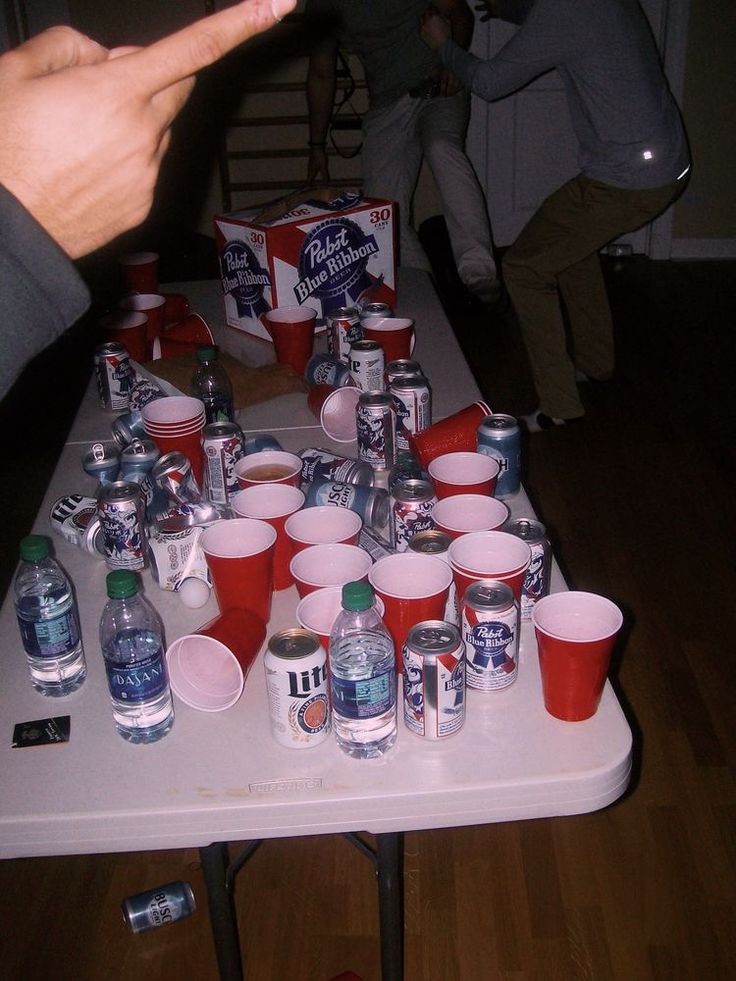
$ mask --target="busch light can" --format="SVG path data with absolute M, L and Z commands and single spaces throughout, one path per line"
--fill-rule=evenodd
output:
M 98 346 L 93 355 L 99 400 L 102 408 L 114 411 L 128 410 L 129 405 L 129 395 L 135 379 L 128 352 L 122 344 L 115 342 L 110 342 Z
M 62 535 L 67 542 L 97 557 L 104 557 L 104 543 L 101 526 L 97 513 L 97 501 L 93 498 L 76 494 L 64 496 L 55 501 L 51 509 L 49 519 L 52 529 Z
M 422 376 L 422 371 L 419 362 L 411 359 L 396 359 L 387 363 L 385 367 L 385 372 L 387 385 L 389 388 L 391 384 L 396 378 L 403 377 L 411 377 Z
M 449 548 L 452 540 L 449 535 L 438 529 L 417 531 L 409 541 L 408 550 L 420 554 L 433 555 L 449 564 Z M 458 606 L 456 585 L 453 576 L 450 586 L 443 619 L 457 626 L 461 625 Z
M 384 365 L 385 361 L 383 349 L 376 341 L 362 340 L 353 343 L 350 348 L 348 361 L 350 374 L 356 387 L 365 392 L 370 391 L 381 391 L 385 388 L 384 377 Z
M 113 437 L 117 445 L 122 449 L 137 438 L 142 439 L 146 438 L 147 434 L 141 412 L 138 410 L 134 410 L 118 417 L 112 424 L 111 428 Z
M 347 363 L 351 344 L 363 338 L 359 314 L 356 307 L 341 307 L 331 310 L 326 316 L 326 322 L 328 346 L 329 352 L 341 360 Z
M 282 450 L 281 444 L 271 434 L 258 434 L 244 438 L 243 447 L 244 456 L 258 452 L 270 450 Z
M 360 460 L 367 463 L 375 470 L 391 469 L 395 459 L 395 416 L 392 406 L 392 400 L 389 392 L 377 392 L 364 392 L 360 395 L 356 409 L 358 455 Z
M 467 687 L 487 691 L 504 689 L 515 681 L 518 673 L 519 628 L 519 610 L 512 590 L 507 584 L 493 580 L 482 580 L 471 583 L 465 591 L 462 602 L 461 629 L 466 651 L 466 675 Z
M 372 317 L 393 317 L 393 312 L 390 306 L 384 302 L 373 301 L 363 303 L 360 308 L 360 317 L 361 321 L 366 320 Z
M 228 503 L 231 495 L 237 492 L 239 487 L 234 471 L 235 464 L 244 454 L 244 443 L 242 430 L 237 423 L 224 421 L 207 424 L 203 430 L 203 452 L 205 464 L 204 484 L 206 496 L 212 502 L 224 505 Z
M 391 493 L 391 520 L 390 525 L 391 545 L 396 552 L 403 552 L 407 550 L 411 539 L 417 532 L 432 530 L 434 526 L 432 514 L 437 498 L 431 483 L 425 480 L 410 479 L 397 483 Z
M 189 458 L 179 451 L 171 451 L 158 459 L 151 472 L 152 482 L 165 493 L 168 499 L 178 504 L 190 504 L 202 501 L 202 494 L 193 471 Z
M 478 426 L 477 441 L 477 451 L 497 459 L 500 467 L 495 496 L 501 498 L 510 496 L 518 491 L 520 486 L 521 452 L 521 443 L 520 428 L 516 418 L 507 414 L 495 413 L 485 417 Z
M 121 904 L 124 920 L 133 933 L 139 933 L 172 923 L 190 915 L 196 910 L 196 903 L 193 891 L 189 883 L 177 880 L 127 898 Z
M 403 647 L 403 687 L 404 723 L 410 731 L 429 739 L 440 739 L 458 732 L 465 721 L 465 704 L 466 670 L 464 645 L 457 627 L 445 621 L 425 620 L 411 627 Z
M 102 443 L 94 443 L 88 452 L 83 456 L 82 465 L 85 472 L 97 480 L 101 486 L 117 480 L 120 466 L 120 459 L 118 450 Z
M 292 628 L 275 633 L 269 640 L 264 662 L 272 735 L 277 742 L 291 748 L 308 748 L 324 741 L 330 733 L 330 720 L 326 653 L 316 635 L 306 629 Z
M 334 387 L 341 387 L 354 384 L 348 365 L 334 354 L 315 353 L 308 361 L 305 370 L 305 377 L 308 383 L 313 385 L 324 384 Z
M 97 498 L 97 512 L 102 530 L 105 556 L 108 568 L 136 570 L 144 568 L 147 564 L 145 509 L 140 486 L 134 482 L 116 481 L 101 488 Z
M 374 481 L 374 472 L 368 464 L 352 458 L 340 456 L 326 449 L 312 447 L 300 450 L 298 454 L 302 461 L 301 481 L 302 485 L 306 485 L 316 480 L 324 479 L 368 486 L 372 486 Z
M 329 505 L 348 508 L 361 515 L 366 526 L 379 532 L 387 526 L 389 513 L 389 497 L 387 491 L 377 488 L 326 479 L 315 479 L 306 490 L 305 507 Z
M 427 380 L 422 376 L 400 376 L 394 378 L 389 387 L 396 416 L 396 451 L 409 451 L 409 436 L 423 431 L 432 425 L 431 393 Z
M 524 540 L 530 547 L 532 555 L 531 562 L 526 574 L 522 588 L 520 614 L 522 620 L 530 620 L 535 603 L 549 592 L 550 583 L 551 549 L 544 525 L 536 519 L 526 518 L 516 518 L 508 521 L 504 526 L 503 530 Z
M 120 452 L 120 470 L 119 479 L 142 484 L 159 458 L 161 454 L 154 442 L 148 439 L 140 439 L 136 438 Z

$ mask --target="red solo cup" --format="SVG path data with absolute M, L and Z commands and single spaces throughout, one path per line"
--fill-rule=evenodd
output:
M 531 550 L 528 544 L 515 536 L 505 532 L 495 530 L 464 534 L 454 540 L 447 551 L 457 590 L 458 600 L 461 604 L 466 589 L 472 582 L 484 579 L 492 579 L 506 583 L 511 587 L 518 603 L 526 572 L 531 562 Z
M 311 386 L 307 398 L 307 403 L 310 409 L 319 420 L 326 435 L 337 442 L 353 442 L 357 437 L 357 426 L 356 407 L 361 393 L 357 387 L 351 386 L 335 387 L 322 384 Z
M 267 522 L 258 519 L 236 518 L 216 522 L 205 529 L 199 541 L 206 558 L 211 575 L 215 594 L 220 611 L 224 612 L 231 608 L 251 610 L 266 624 L 270 616 L 273 587 L 273 562 L 277 533 Z
M 378 342 L 383 349 L 386 364 L 394 360 L 410 358 L 414 350 L 416 338 L 415 334 L 414 321 L 406 318 L 386 317 L 371 317 L 362 321 L 363 338 Z
M 198 345 L 215 343 L 211 329 L 206 321 L 200 314 L 190 313 L 178 321 L 167 326 L 164 331 L 165 338 L 170 342 L 175 342 L 182 345 Z M 167 303 L 170 297 L 166 296 Z
M 426 469 L 431 461 L 442 454 L 455 451 L 473 452 L 477 451 L 477 428 L 484 417 L 492 413 L 484 401 L 477 401 L 436 423 L 419 433 L 407 435 L 410 447 L 422 466 Z
M 154 252 L 137 252 L 124 255 L 119 259 L 122 275 L 124 291 L 130 293 L 153 294 L 158 293 L 158 265 L 159 255 Z
M 289 567 L 292 556 L 292 549 L 284 526 L 289 517 L 303 507 L 306 498 L 300 489 L 288 484 L 260 484 L 239 491 L 230 498 L 230 505 L 237 515 L 248 518 L 258 518 L 268 522 L 278 532 L 274 554 L 274 565 L 273 578 L 275 590 L 285 589 L 295 583 Z
M 479 494 L 457 494 L 438 501 L 433 508 L 432 517 L 436 528 L 444 532 L 454 539 L 471 532 L 498 530 L 505 524 L 509 515 L 509 509 L 503 502 L 493 497 Z
M 475 451 L 443 453 L 428 464 L 428 473 L 434 485 L 437 496 L 440 500 L 456 494 L 480 494 L 489 496 L 494 493 L 500 469 L 498 461 L 494 458 Z
M 142 312 L 120 310 L 102 317 L 99 322 L 107 341 L 123 344 L 131 357 L 139 363 L 147 360 L 147 315 Z
M 604 597 L 587 592 L 572 591 L 551 594 L 539 600 L 533 608 L 532 617 L 536 635 L 545 708 L 553 717 L 570 722 L 582 721 L 594 715 L 598 707 L 605 682 L 616 637 L 623 623 L 622 613 L 616 605 Z
M 309 593 L 326 586 L 341 586 L 349 582 L 362 580 L 367 577 L 372 564 L 372 559 L 368 552 L 357 546 L 345 544 L 322 544 L 309 547 L 297 553 L 291 560 L 290 571 L 296 583 L 297 591 L 302 598 Z
M 145 313 L 147 317 L 147 337 L 148 355 L 152 353 L 153 340 L 161 334 L 164 324 L 164 315 L 165 297 L 157 293 L 131 293 L 120 300 L 119 307 L 124 310 L 131 310 Z
M 205 408 L 201 400 L 188 396 L 165 396 L 147 404 L 141 409 L 144 424 L 163 429 L 177 428 L 195 421 L 204 416 Z
M 342 586 L 331 586 L 321 588 L 307 594 L 298 602 L 296 609 L 296 617 L 300 626 L 313 632 L 319 637 L 324 647 L 325 651 L 329 653 L 329 638 L 336 619 L 342 608 Z M 379 613 L 383 618 L 385 611 L 385 607 L 380 597 L 375 595 L 374 601 Z
M 189 300 L 184 294 L 178 293 L 165 293 L 164 316 L 164 323 L 165 327 L 182 322 L 190 315 L 191 309 Z M 209 343 L 205 341 L 202 343 Z
M 189 706 L 202 711 L 221 711 L 234 705 L 240 697 L 249 671 L 265 639 L 266 626 L 263 620 L 251 611 L 231 608 L 206 624 L 195 633 L 183 636 L 170 645 L 166 653 L 170 684 L 176 696 Z
M 195 353 L 200 344 L 193 342 L 179 342 L 162 335 L 153 340 L 151 350 L 151 360 L 155 360 L 178 357 L 189 354 Z
M 175 451 L 180 452 L 190 460 L 193 473 L 200 487 L 203 487 L 204 467 L 204 458 L 202 444 L 202 437 L 203 425 L 189 434 L 166 436 L 148 432 L 147 433 L 156 445 L 162 455 Z
M 262 316 L 262 320 L 273 341 L 277 362 L 290 366 L 300 375 L 304 375 L 307 363 L 313 351 L 316 316 L 316 311 L 309 307 L 301 306 L 285 306 L 275 308 Z
M 290 452 L 278 450 L 265 450 L 246 455 L 236 462 L 233 472 L 241 489 L 259 485 L 289 484 L 295 487 L 300 486 L 302 463 L 301 458 Z
M 294 555 L 312 545 L 337 543 L 357 545 L 363 522 L 359 514 L 347 508 L 339 508 L 329 505 L 321 505 L 301 509 L 287 518 L 285 528 Z
M 453 574 L 449 566 L 439 557 L 422 554 L 405 552 L 379 558 L 371 568 L 368 578 L 376 593 L 383 601 L 385 608 L 384 621 L 394 641 L 397 672 L 403 671 L 403 646 L 410 628 L 421 621 L 429 619 L 443 619 Z

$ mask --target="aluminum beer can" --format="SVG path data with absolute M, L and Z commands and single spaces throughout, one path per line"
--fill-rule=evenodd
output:
M 202 501 L 202 494 L 192 469 L 191 463 L 187 456 L 178 451 L 172 451 L 159 458 L 152 470 L 151 475 L 153 483 L 163 491 L 171 501 L 181 504 L 190 504 Z
M 99 400 L 102 408 L 114 411 L 128 410 L 129 405 L 129 395 L 135 379 L 128 352 L 121 343 L 109 342 L 96 347 L 94 354 L 94 362 Z
M 309 447 L 301 450 L 298 454 L 302 461 L 301 481 L 304 486 L 316 480 L 324 479 L 368 486 L 372 486 L 374 481 L 374 472 L 368 464 L 352 458 L 340 456 L 326 449 Z
M 428 480 L 428 475 L 419 462 L 407 451 L 398 451 L 396 457 L 396 461 L 389 472 L 388 477 L 388 489 L 390 494 L 396 485 L 401 482 L 408 479 L 413 479 Z
M 324 384 L 334 387 L 342 387 L 354 384 L 348 365 L 334 354 L 315 353 L 308 362 L 305 369 L 305 377 L 308 383 L 313 385 Z
M 117 480 L 120 467 L 120 455 L 116 448 L 98 442 L 93 444 L 88 452 L 83 456 L 82 465 L 85 472 L 97 480 L 101 486 Z
M 133 933 L 138 933 L 150 930 L 171 923 L 189 916 L 196 910 L 195 896 L 189 883 L 177 880 L 127 898 L 121 904 L 124 920 Z
M 550 583 L 551 549 L 544 525 L 536 519 L 526 518 L 516 518 L 508 521 L 504 526 L 503 530 L 524 540 L 530 547 L 532 555 L 531 562 L 523 582 L 520 607 L 520 614 L 522 621 L 531 619 L 533 608 L 537 601 L 549 592 Z
M 151 471 L 154 465 L 161 455 L 159 450 L 153 441 L 146 439 L 140 439 L 136 438 L 120 452 L 120 474 L 119 479 L 135 482 L 141 484 Z
M 49 519 L 52 529 L 63 536 L 66 541 L 86 552 L 99 558 L 104 556 L 104 543 L 101 526 L 97 513 L 97 501 L 93 498 L 75 494 L 65 496 L 55 501 L 51 509 Z
M 119 447 L 123 448 L 137 438 L 144 439 L 147 435 L 141 412 L 137 409 L 120 416 L 113 422 L 111 427 L 113 438 Z
M 409 436 L 423 431 L 432 425 L 431 391 L 427 380 L 422 376 L 402 376 L 394 378 L 389 387 L 396 416 L 396 446 L 397 452 L 410 450 Z
M 413 535 L 409 541 L 408 550 L 420 554 L 429 554 L 439 558 L 449 565 L 449 548 L 452 541 L 451 537 L 439 529 L 421 530 Z M 455 581 L 453 576 L 450 586 L 443 619 L 456 626 L 460 626 L 460 619 Z
M 393 317 L 393 312 L 390 306 L 383 302 L 374 301 L 365 303 L 360 307 L 360 317 L 361 321 L 374 317 Z
M 357 307 L 345 307 L 332 310 L 325 317 L 329 352 L 343 361 L 347 363 L 351 344 L 363 338 L 359 313 Z
M 101 488 L 97 498 L 97 513 L 101 524 L 106 562 L 109 569 L 120 569 L 139 570 L 147 566 L 147 550 L 144 501 L 140 486 L 136 483 L 124 481 L 116 481 Z
M 244 455 L 246 455 L 267 450 L 282 450 L 282 446 L 274 437 L 269 434 L 259 434 L 245 438 L 243 443 Z
M 383 470 L 391 468 L 395 459 L 395 416 L 392 406 L 392 400 L 389 392 L 364 392 L 360 395 L 356 409 L 358 455 L 360 460 L 367 463 L 375 470 Z
M 370 340 L 362 340 L 353 343 L 350 348 L 348 365 L 351 377 L 356 387 L 363 391 L 381 391 L 385 388 L 384 375 L 384 365 L 385 361 L 383 349 L 377 342 Z
M 409 377 L 422 376 L 422 371 L 419 362 L 412 359 L 396 359 L 387 363 L 385 367 L 385 372 L 387 384 L 389 388 L 393 380 L 399 377 Z
M 231 495 L 239 489 L 238 481 L 234 474 L 235 463 L 244 455 L 244 442 L 242 430 L 237 423 L 224 421 L 207 424 L 203 430 L 203 452 L 205 463 L 205 494 L 210 501 L 223 505 L 228 503 Z
M 129 408 L 132 410 L 140 410 L 147 404 L 160 398 L 164 397 L 164 393 L 160 386 L 151 379 L 144 377 L 136 381 L 129 394 Z
M 391 520 L 390 525 L 391 545 L 397 553 L 406 551 L 413 536 L 419 532 L 434 529 L 432 514 L 437 498 L 432 484 L 426 480 L 408 479 L 397 484 L 391 492 Z
M 378 533 L 387 527 L 390 506 L 388 493 L 383 489 L 327 479 L 315 479 L 306 490 L 305 507 L 329 505 L 348 508 L 361 515 L 366 526 Z
M 277 742 L 291 748 L 308 748 L 324 741 L 330 733 L 330 720 L 327 675 L 326 653 L 315 633 L 299 628 L 292 628 L 275 633 L 269 640 L 264 662 L 272 735 Z
M 465 720 L 465 649 L 457 627 L 450 623 L 438 620 L 425 620 L 411 627 L 403 647 L 403 698 L 405 726 L 411 731 L 428 739 L 440 739 L 458 732 Z
M 500 467 L 495 496 L 501 498 L 509 496 L 517 492 L 520 486 L 521 450 L 521 441 L 520 428 L 516 418 L 507 414 L 495 413 L 485 417 L 479 425 L 477 435 L 477 451 L 497 459 Z
M 462 601 L 461 628 L 466 650 L 467 666 L 467 687 L 487 691 L 504 689 L 516 680 L 518 672 L 519 627 L 519 610 L 512 590 L 507 584 L 493 580 L 482 580 L 472 583 L 466 590 Z

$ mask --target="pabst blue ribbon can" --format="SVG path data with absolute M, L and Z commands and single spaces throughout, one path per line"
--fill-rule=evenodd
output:
M 519 625 L 519 610 L 512 590 L 507 584 L 492 580 L 480 580 L 468 586 L 462 599 L 461 630 L 466 650 L 466 677 L 468 687 L 486 691 L 503 689 L 515 681 L 518 673 Z
M 330 733 L 330 722 L 326 654 L 315 634 L 300 628 L 292 628 L 276 633 L 270 638 L 264 660 L 272 733 L 275 740 L 285 746 L 298 749 L 308 748 L 324 741 Z
M 359 314 L 356 307 L 343 307 L 331 310 L 325 317 L 327 332 L 327 336 L 329 352 L 343 361 L 348 362 L 350 347 L 354 342 L 363 339 L 362 329 Z
M 412 536 L 409 542 L 408 550 L 421 554 L 429 554 L 441 559 L 449 566 L 449 548 L 452 541 L 451 537 L 439 529 L 419 531 Z M 460 613 L 458 605 L 456 585 L 453 578 L 449 590 L 446 604 L 443 619 L 459 627 L 460 623 Z
M 544 525 L 536 519 L 526 518 L 516 518 L 508 521 L 504 526 L 503 530 L 516 536 L 527 542 L 532 552 L 531 563 L 526 574 L 522 588 L 520 614 L 522 620 L 531 619 L 533 608 L 537 601 L 548 593 L 550 584 L 551 548 Z
M 519 423 L 515 417 L 499 413 L 495 413 L 484 417 L 479 426 L 477 436 L 477 451 L 497 459 L 500 468 L 495 495 L 500 498 L 509 496 L 517 492 L 520 486 L 521 453 L 521 440 Z
M 348 364 L 351 377 L 356 387 L 363 391 L 382 391 L 384 387 L 384 365 L 385 361 L 383 349 L 377 342 L 369 340 L 362 340 L 353 343 L 350 348 Z
M 135 379 L 128 352 L 121 343 L 110 342 L 97 346 L 94 355 L 94 362 L 99 400 L 102 408 L 117 411 L 127 410 L 129 406 L 129 395 Z
M 205 426 L 203 430 L 203 451 L 205 463 L 205 472 L 204 479 L 206 496 L 212 502 L 225 505 L 229 502 L 231 494 L 236 493 L 240 487 L 234 473 L 234 465 L 244 454 L 244 442 L 242 430 L 238 424 L 233 422 L 215 422 Z
M 399 376 L 390 383 L 389 388 L 396 416 L 396 452 L 409 450 L 409 436 L 423 431 L 432 425 L 431 392 L 427 380 L 422 376 Z
M 171 451 L 158 459 L 151 472 L 151 478 L 154 484 L 162 490 L 171 501 L 183 504 L 190 504 L 202 501 L 202 494 L 193 471 L 189 458 L 179 451 Z
M 425 480 L 409 479 L 397 484 L 391 492 L 391 504 L 392 518 L 390 526 L 392 547 L 397 552 L 407 551 L 411 539 L 417 533 L 434 529 L 432 514 L 437 498 L 431 483 Z
M 457 627 L 445 621 L 427 620 L 410 627 L 403 649 L 403 685 L 404 723 L 410 731 L 429 739 L 440 739 L 458 732 L 465 720 L 465 655 L 464 646 Z
M 352 458 L 340 456 L 326 449 L 309 447 L 301 450 L 298 454 L 302 461 L 301 481 L 302 485 L 307 485 L 316 480 L 324 479 L 368 486 L 372 486 L 374 481 L 374 472 L 368 464 Z
M 102 530 L 105 557 L 108 568 L 136 570 L 144 568 L 147 564 L 147 551 L 145 517 L 145 508 L 140 486 L 134 482 L 116 481 L 101 488 L 97 498 L 97 512 Z
M 324 384 L 336 387 L 341 387 L 354 384 L 348 365 L 334 354 L 317 353 L 313 355 L 307 363 L 305 370 L 305 377 L 308 383 L 313 385 Z
M 375 470 L 390 469 L 395 459 L 395 416 L 392 406 L 392 400 L 389 392 L 378 392 L 364 392 L 360 395 L 356 409 L 358 454 L 359 459 L 367 463 Z

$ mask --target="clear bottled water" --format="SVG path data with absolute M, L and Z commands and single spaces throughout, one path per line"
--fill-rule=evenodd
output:
M 44 536 L 32 535 L 23 539 L 20 546 L 21 564 L 14 583 L 16 613 L 33 687 L 43 695 L 57 697 L 68 695 L 82 685 L 86 676 L 86 665 L 80 633 L 78 612 L 70 581 L 61 567 L 49 554 L 49 541 Z
M 104 609 L 100 624 L 100 641 L 105 663 L 114 721 L 119 734 L 130 743 L 148 743 L 160 739 L 170 731 L 175 719 L 164 654 L 163 626 L 157 612 L 138 591 L 138 582 L 134 573 L 128 570 L 118 570 L 107 575 L 108 602 Z
M 391 637 L 373 603 L 373 590 L 367 582 L 356 582 L 345 585 L 342 596 L 343 609 L 336 619 L 329 641 L 329 663 L 333 718 L 333 729 L 338 745 L 349 756 L 357 758 L 373 758 L 381 756 L 394 744 L 397 735 L 396 672 L 394 645 Z

